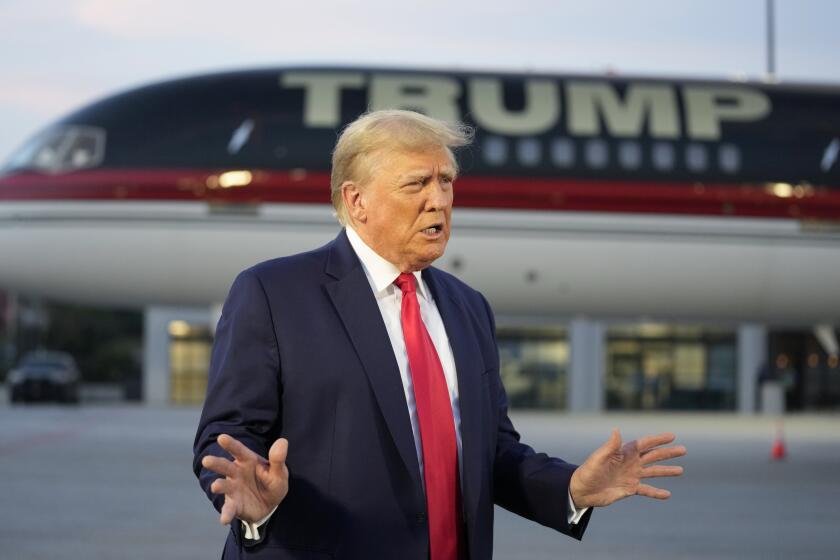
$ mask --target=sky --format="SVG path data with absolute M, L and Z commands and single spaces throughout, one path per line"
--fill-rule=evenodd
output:
M 761 80 L 766 77 L 765 0 L 425 0 L 421 2 L 397 2 L 393 0 L 333 1 L 242 0 L 238 2 L 203 0 L 0 0 L 0 162 L 27 138 L 52 121 L 96 99 L 152 81 L 221 70 L 290 65 L 318 64 L 485 70 L 562 72 Z M 777 80 L 840 83 L 840 36 L 835 27 L 840 18 L 840 2 L 833 0 L 776 0 Z

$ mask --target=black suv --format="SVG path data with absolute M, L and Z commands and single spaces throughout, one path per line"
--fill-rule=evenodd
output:
M 11 402 L 55 401 L 66 403 L 79 403 L 79 383 L 80 375 L 74 359 L 71 355 L 63 352 L 47 351 L 36 351 L 27 354 L 21 359 L 16 367 L 10 371 L 7 380 Z

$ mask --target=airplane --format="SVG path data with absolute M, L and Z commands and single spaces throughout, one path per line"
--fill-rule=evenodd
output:
M 406 108 L 475 127 L 475 144 L 457 153 L 462 174 L 456 182 L 452 237 L 446 254 L 437 264 L 483 292 L 501 315 L 522 316 L 650 317 L 697 321 L 755 321 L 786 325 L 836 324 L 840 318 L 840 118 L 840 87 L 679 79 L 338 67 L 285 67 L 209 74 L 165 81 L 111 95 L 57 120 L 14 152 L 0 175 L 0 286 L 23 293 L 91 305 L 143 308 L 150 305 L 219 305 L 237 272 L 261 260 L 310 249 L 330 241 L 340 229 L 329 202 L 329 161 L 338 130 L 364 111 L 385 108 Z

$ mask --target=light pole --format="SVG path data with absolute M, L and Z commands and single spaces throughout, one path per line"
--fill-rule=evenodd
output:
M 769 82 L 776 82 L 775 39 L 775 25 L 774 0 L 766 0 L 766 51 L 767 61 L 766 80 Z

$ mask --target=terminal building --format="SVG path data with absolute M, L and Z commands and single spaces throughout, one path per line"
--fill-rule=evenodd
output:
M 437 263 L 485 294 L 496 312 L 503 379 L 513 407 L 593 412 L 608 410 L 709 410 L 757 412 L 762 381 L 781 382 L 789 410 L 840 409 L 837 327 L 840 313 L 840 87 L 590 76 L 481 73 L 362 68 L 278 68 L 207 75 L 162 82 L 113 95 L 79 110 L 49 126 L 14 153 L 0 174 L 0 289 L 89 305 L 132 307 L 144 310 L 143 400 L 151 404 L 191 404 L 203 401 L 213 332 L 226 292 L 237 272 L 262 260 L 310 249 L 330 241 L 340 230 L 329 203 L 329 160 L 338 130 L 367 109 L 406 108 L 476 127 L 475 143 L 457 154 L 462 174 L 456 182 L 452 237 L 446 255 Z

